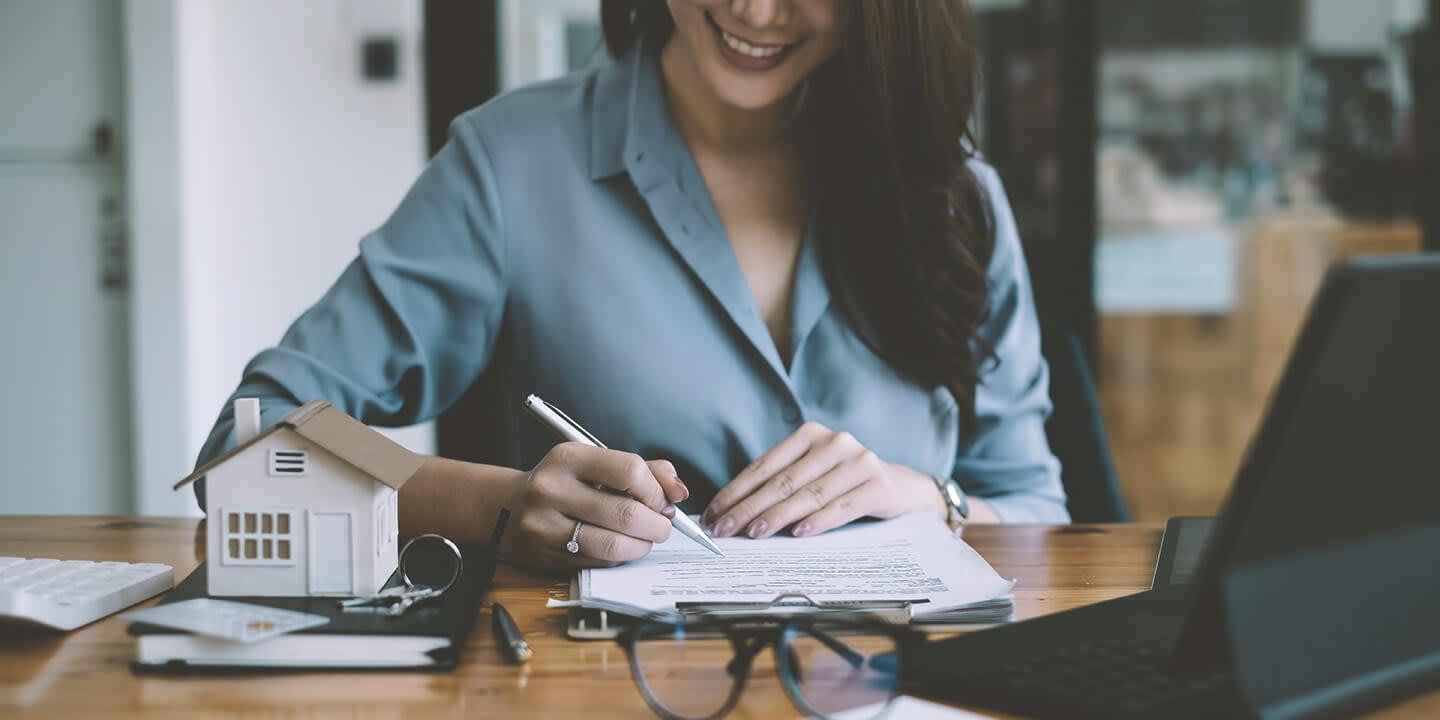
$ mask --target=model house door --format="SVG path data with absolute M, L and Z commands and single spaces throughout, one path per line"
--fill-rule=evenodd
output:
M 310 527 L 308 547 L 309 594 L 342 595 L 354 594 L 353 569 L 354 558 L 353 549 L 352 518 L 349 513 L 329 512 L 310 513 L 309 522 Z

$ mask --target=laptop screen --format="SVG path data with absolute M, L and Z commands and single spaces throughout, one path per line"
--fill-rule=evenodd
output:
M 1278 714 L 1302 713 L 1392 695 L 1440 670 L 1440 616 L 1433 611 L 1440 581 L 1432 566 L 1440 546 L 1440 278 L 1440 257 L 1358 261 L 1330 274 L 1202 559 L 1196 602 L 1176 650 L 1177 656 L 1202 663 L 1228 661 L 1249 701 Z
M 1299 552 L 1335 546 L 1394 530 L 1440 523 L 1440 286 L 1433 261 L 1430 272 L 1354 272 L 1332 289 L 1339 295 L 1311 320 L 1317 341 L 1298 348 L 1289 371 L 1288 399 L 1283 391 L 1260 433 L 1267 435 L 1248 459 L 1237 483 L 1248 485 L 1249 503 L 1225 564 L 1229 567 L 1258 564 Z

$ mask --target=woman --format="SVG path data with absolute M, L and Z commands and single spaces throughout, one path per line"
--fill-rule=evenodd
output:
M 248 366 L 237 396 L 260 397 L 267 425 L 309 399 L 323 398 L 372 425 L 410 424 L 433 417 L 452 404 L 486 367 L 500 377 L 506 467 L 431 458 L 401 492 L 401 529 L 483 540 L 500 506 L 513 512 L 503 551 L 515 563 L 554 569 L 615 564 L 641 557 L 668 536 L 676 502 L 708 500 L 703 519 L 716 536 L 820 533 L 856 519 L 920 512 L 971 522 L 1067 520 L 1057 466 L 1043 434 L 1048 389 L 1028 279 L 1011 215 L 994 171 L 973 159 L 966 133 L 975 100 L 975 60 L 967 8 L 962 0 L 605 0 L 601 6 L 611 65 L 507 94 L 457 119 L 451 137 L 389 220 L 361 242 L 359 256 L 323 298 Z M 560 444 L 518 410 L 531 391 L 556 403 L 619 451 Z M 223 452 L 232 428 L 227 408 L 200 459 Z M 946 490 L 957 483 L 967 497 L 947 502 Z M 630 497 L 600 492 L 597 484 L 627 491 Z M 577 526 L 579 553 L 566 549 Z

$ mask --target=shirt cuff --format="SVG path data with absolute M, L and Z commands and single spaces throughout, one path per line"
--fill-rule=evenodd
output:
M 971 496 L 987 503 L 1004 524 L 1065 524 L 1070 522 L 1070 517 L 1062 498 L 1056 498 L 1031 494 L 1016 494 L 991 497 Z

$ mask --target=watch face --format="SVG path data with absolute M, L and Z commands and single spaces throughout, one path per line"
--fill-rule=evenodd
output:
M 968 502 L 960 488 L 957 482 L 952 479 L 942 484 L 943 491 L 946 500 L 952 511 L 952 515 L 958 515 L 960 520 L 968 519 L 969 511 Z
M 956 484 L 952 482 L 948 482 L 944 484 L 944 492 L 948 503 L 953 507 L 958 509 L 963 507 L 964 498 Z

